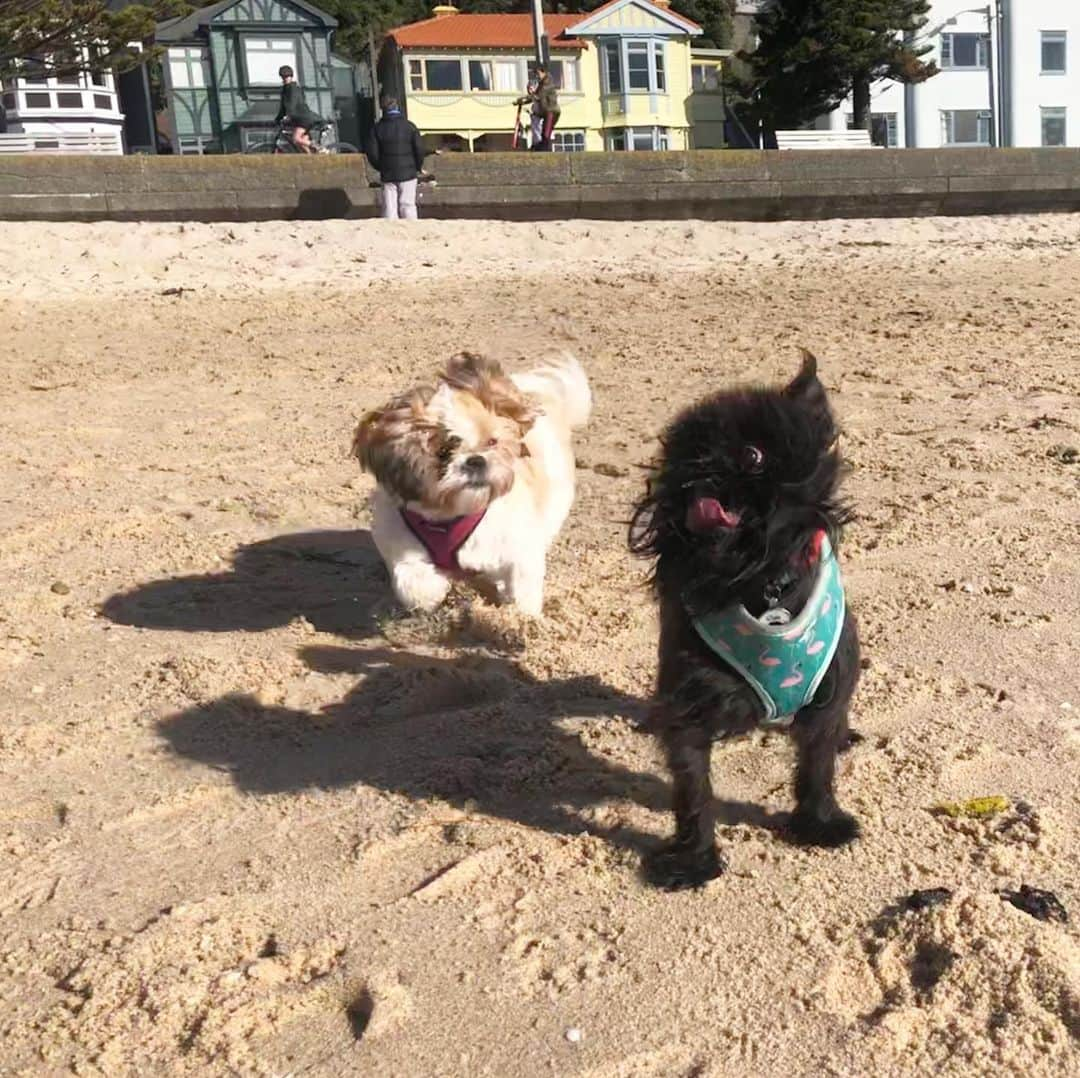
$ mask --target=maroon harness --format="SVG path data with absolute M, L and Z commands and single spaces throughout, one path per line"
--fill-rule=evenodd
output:
M 459 550 L 472 534 L 485 516 L 486 510 L 478 513 L 440 521 L 431 520 L 407 509 L 400 509 L 402 518 L 412 533 L 427 550 L 435 566 L 442 570 L 457 572 L 461 570 L 457 555 Z

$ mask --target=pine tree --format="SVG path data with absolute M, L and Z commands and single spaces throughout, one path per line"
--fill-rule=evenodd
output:
M 921 59 L 931 47 L 911 40 L 926 22 L 929 0 L 775 0 L 756 15 L 758 48 L 739 57 L 748 67 L 748 75 L 735 81 L 738 92 L 749 104 L 751 113 L 769 130 L 799 127 L 838 107 L 849 95 L 854 97 L 855 127 L 870 128 L 871 85 L 885 78 L 907 83 L 923 81 L 937 73 L 936 66 Z
M 122 5 L 104 0 L 4 0 L 0 5 L 0 76 L 11 74 L 30 61 L 38 70 L 61 76 L 84 70 L 125 70 L 150 60 L 157 51 L 151 47 L 140 49 L 132 47 L 131 42 L 150 43 L 157 22 L 190 10 L 187 4 L 173 0 L 147 0 L 143 3 Z

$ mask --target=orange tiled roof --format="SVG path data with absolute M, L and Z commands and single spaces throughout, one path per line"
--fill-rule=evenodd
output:
M 534 43 L 531 14 L 454 14 L 413 23 L 389 31 L 387 36 L 395 41 L 400 48 L 500 48 L 533 49 Z M 581 21 L 586 16 L 576 14 L 572 15 L 544 15 L 544 25 L 552 48 L 582 48 L 587 45 L 583 40 L 559 36 L 569 27 Z

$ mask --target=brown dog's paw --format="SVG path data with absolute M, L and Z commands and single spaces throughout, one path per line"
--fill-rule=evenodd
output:
M 644 876 L 653 886 L 670 891 L 674 891 L 699 888 L 721 875 L 727 868 L 726 862 L 714 845 L 701 850 L 675 844 L 664 847 L 646 858 L 644 865 Z
M 800 845 L 805 845 L 832 848 L 843 846 L 857 839 L 861 832 L 860 825 L 854 816 L 839 810 L 830 816 L 823 819 L 810 813 L 795 811 L 788 824 L 788 832 L 793 841 Z

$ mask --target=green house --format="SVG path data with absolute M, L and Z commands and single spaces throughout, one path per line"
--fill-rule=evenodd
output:
M 158 25 L 155 40 L 166 49 L 163 59 L 164 127 L 174 153 L 192 154 L 241 152 L 269 137 L 278 108 L 281 83 L 277 73 L 282 64 L 292 66 L 309 106 L 322 117 L 340 127 L 339 136 L 354 142 L 360 132 L 347 129 L 357 116 L 357 72 L 352 64 L 332 55 L 331 44 L 337 20 L 304 0 L 223 0 Z

